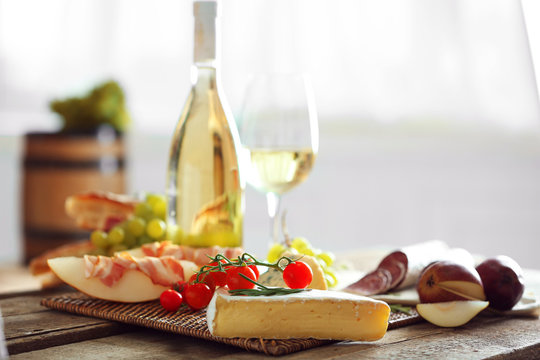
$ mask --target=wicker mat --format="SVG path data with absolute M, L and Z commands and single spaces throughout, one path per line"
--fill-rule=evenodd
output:
M 280 340 L 253 338 L 224 338 L 212 336 L 207 327 L 205 310 L 193 311 L 183 306 L 177 313 L 172 313 L 163 309 L 157 300 L 144 303 L 120 303 L 101 300 L 89 297 L 81 293 L 69 293 L 64 295 L 42 299 L 41 305 L 57 310 L 110 320 L 126 323 L 204 339 L 236 346 L 249 351 L 261 352 L 270 355 L 278 356 L 336 342 L 331 340 L 295 339 Z M 391 313 L 389 323 L 389 330 L 421 321 L 419 316 L 414 310 L 411 316 L 401 313 Z

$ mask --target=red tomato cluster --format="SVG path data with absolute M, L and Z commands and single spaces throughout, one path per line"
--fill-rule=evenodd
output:
M 176 284 L 175 289 L 170 289 L 163 292 L 160 297 L 160 302 L 163 308 L 170 312 L 176 312 L 183 303 L 187 304 L 191 309 L 196 310 L 202 309 L 208 305 L 216 288 L 226 286 L 230 289 L 252 289 L 256 285 L 241 277 L 239 274 L 243 274 L 252 280 L 257 281 L 259 277 L 259 272 L 255 264 L 252 265 L 235 267 L 234 266 L 224 267 L 224 271 L 216 271 L 200 275 L 197 282 L 197 274 L 193 275 L 188 282 L 180 282 Z M 211 262 L 209 266 L 217 266 L 217 262 Z M 223 259 L 221 263 L 226 263 Z
M 259 271 L 256 265 L 248 262 L 248 266 L 223 266 L 224 271 L 212 271 L 206 274 L 200 274 L 197 282 L 197 274 L 193 275 L 188 282 L 180 282 L 172 289 L 167 290 L 162 293 L 160 297 L 160 302 L 163 308 L 169 311 L 174 312 L 178 310 L 182 303 L 186 303 L 191 309 L 196 310 L 202 309 L 208 305 L 213 295 L 216 288 L 226 286 L 231 290 L 242 289 L 251 289 L 255 288 L 255 284 L 247 279 L 254 281 L 259 280 Z M 286 284 L 291 288 L 305 288 L 312 282 L 312 272 L 310 267 L 302 261 L 296 261 L 287 265 L 283 272 L 283 278 Z M 208 266 L 218 266 L 217 262 L 212 262 Z M 225 260 L 221 260 L 223 265 L 227 262 Z

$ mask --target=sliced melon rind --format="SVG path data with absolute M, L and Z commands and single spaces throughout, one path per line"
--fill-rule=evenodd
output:
M 85 262 L 83 258 L 69 257 L 48 259 L 48 264 L 51 270 L 62 280 L 69 285 L 90 296 L 106 300 L 122 302 L 141 302 L 153 300 L 159 298 L 162 292 L 168 289 L 168 287 L 160 285 L 153 284 L 150 278 L 143 273 L 137 270 L 126 270 L 121 278 L 114 285 L 109 287 L 102 283 L 98 277 L 85 278 Z

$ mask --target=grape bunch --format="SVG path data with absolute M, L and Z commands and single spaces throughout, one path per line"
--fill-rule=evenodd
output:
M 127 250 L 144 244 L 167 239 L 175 243 L 180 243 L 181 235 L 181 231 L 176 227 L 172 225 L 167 225 L 166 221 L 167 205 L 165 196 L 156 194 L 147 194 L 144 200 L 136 205 L 134 215 L 130 218 L 112 227 L 108 232 L 96 230 L 91 233 L 91 241 L 102 253 L 111 255 L 115 252 Z
M 294 254 L 301 254 L 311 256 L 317 260 L 321 267 L 324 273 L 325 279 L 329 287 L 333 287 L 337 285 L 337 278 L 332 268 L 335 258 L 334 254 L 330 252 L 324 252 L 319 249 L 313 247 L 307 239 L 300 237 L 296 237 L 292 241 L 284 243 L 273 243 L 267 255 L 267 261 L 272 263 L 276 261 L 286 252 L 290 252 Z
M 93 131 L 106 124 L 121 132 L 125 131 L 129 125 L 131 121 L 130 117 L 127 111 L 124 93 L 120 85 L 114 81 L 108 81 L 97 86 L 86 95 L 82 97 L 74 97 L 63 99 L 55 100 L 50 103 L 51 110 L 59 114 L 63 121 L 62 132 L 82 132 Z

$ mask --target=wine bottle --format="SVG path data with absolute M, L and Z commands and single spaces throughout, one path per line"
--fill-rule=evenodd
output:
M 240 145 L 237 127 L 229 109 L 220 86 L 218 55 L 219 43 L 218 10 L 216 1 L 194 1 L 195 26 L 194 47 L 194 63 L 192 67 L 192 87 L 173 136 L 170 152 L 167 181 L 168 211 L 168 223 L 181 229 L 180 244 L 193 246 L 241 246 L 244 202 L 244 183 L 241 176 L 239 163 Z

